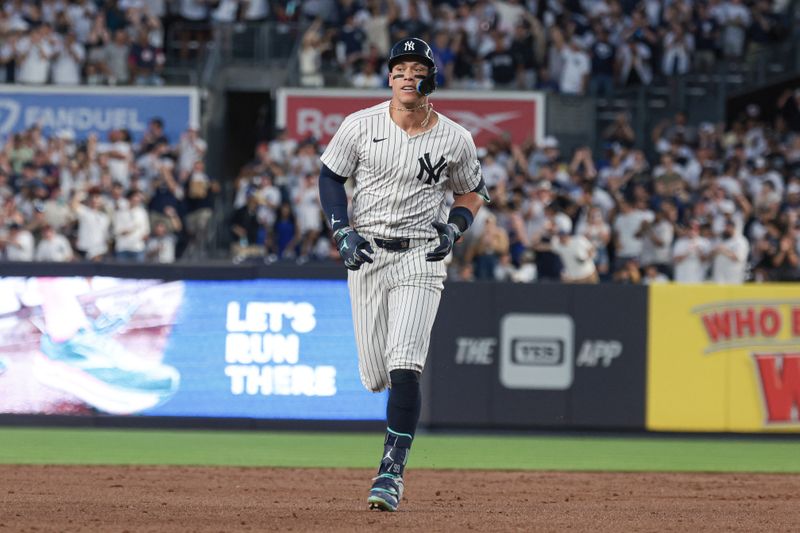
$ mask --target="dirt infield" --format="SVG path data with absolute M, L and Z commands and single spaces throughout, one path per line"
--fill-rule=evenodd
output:
M 178 531 L 374 531 L 387 526 L 399 531 L 743 531 L 796 531 L 800 522 L 800 475 L 507 472 L 409 470 L 407 477 L 407 495 L 400 512 L 392 514 L 366 511 L 365 500 L 372 472 L 363 470 L 158 467 L 0 466 L 0 532 L 13 531 L 103 532 Z

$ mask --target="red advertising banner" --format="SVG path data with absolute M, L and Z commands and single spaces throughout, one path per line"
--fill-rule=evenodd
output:
M 531 139 L 540 142 L 544 136 L 544 94 L 531 92 L 442 91 L 434 94 L 431 98 L 434 108 L 470 131 L 478 147 L 486 146 L 491 139 L 508 134 L 515 144 Z M 298 140 L 313 137 L 323 144 L 327 144 L 343 120 L 348 114 L 390 99 L 390 91 L 283 89 L 278 92 L 277 126 L 287 130 L 291 138 Z

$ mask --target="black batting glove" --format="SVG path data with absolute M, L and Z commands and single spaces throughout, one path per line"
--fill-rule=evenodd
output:
M 336 243 L 338 251 L 344 262 L 345 267 L 350 270 L 359 270 L 363 263 L 373 263 L 373 260 L 369 254 L 374 253 L 370 243 L 362 237 L 351 226 L 347 226 L 337 230 L 334 234 L 334 239 Z
M 442 261 L 451 251 L 456 240 L 462 235 L 456 224 L 450 223 L 433 222 L 432 225 L 437 231 L 440 241 L 439 245 L 432 251 L 426 254 L 426 260 L 430 262 L 435 261 Z

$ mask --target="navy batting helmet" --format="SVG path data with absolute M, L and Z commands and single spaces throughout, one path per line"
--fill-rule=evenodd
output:
M 417 38 L 408 38 L 399 41 L 392 46 L 389 57 L 388 66 L 390 71 L 398 61 L 413 59 L 428 66 L 429 70 L 428 75 L 419 80 L 417 84 L 417 91 L 424 96 L 431 94 L 436 88 L 436 80 L 437 68 L 434 61 L 432 49 L 424 40 Z

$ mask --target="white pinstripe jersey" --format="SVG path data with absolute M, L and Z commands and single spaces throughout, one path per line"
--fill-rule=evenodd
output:
M 351 225 L 361 234 L 380 238 L 430 238 L 438 235 L 430 223 L 436 221 L 443 222 L 447 219 L 446 189 L 463 195 L 479 187 L 482 176 L 474 142 L 469 131 L 441 114 L 433 128 L 410 137 L 390 118 L 388 101 L 347 116 L 321 156 L 321 161 L 336 174 L 355 179 Z

